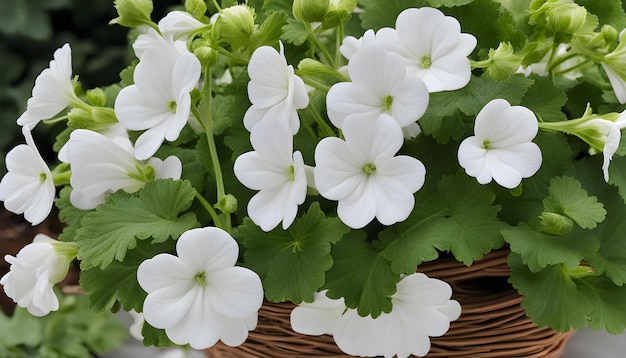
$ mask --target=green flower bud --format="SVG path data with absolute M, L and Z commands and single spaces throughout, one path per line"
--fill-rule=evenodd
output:
M 329 9 L 330 0 L 294 0 L 292 10 L 294 17 L 299 20 L 310 23 L 316 22 L 320 22 L 324 21 L 325 16 Z
M 612 26 L 607 24 L 608 25 L 604 25 L 601 29 L 601 33 L 603 38 L 607 44 L 612 44 L 617 43 L 619 35 L 618 31 Z
M 218 203 L 214 205 L 218 209 L 223 213 L 227 214 L 231 214 L 237 210 L 238 203 L 236 197 L 230 194 L 226 194 L 226 195 L 219 199 Z
M 92 117 L 95 122 L 100 125 L 106 125 L 107 127 L 111 124 L 117 123 L 118 121 L 114 109 L 107 107 L 92 107 L 91 111 Z
M 574 34 L 583 28 L 587 19 L 587 10 L 583 7 L 577 4 L 572 0 L 533 0 L 530 5 L 530 19 L 531 23 L 544 25 L 549 29 L 555 32 L 570 34 Z
M 151 19 L 151 14 L 153 10 L 153 5 L 152 0 L 115 0 L 115 7 L 118 13 L 118 17 L 110 21 L 110 24 L 118 24 L 122 26 L 134 28 L 144 25 L 149 25 L 153 23 Z
M 88 90 L 86 93 L 88 101 L 94 106 L 102 107 L 105 105 L 107 96 L 105 92 L 100 88 L 93 88 L 95 89 Z
M 570 218 L 560 214 L 549 212 L 543 212 L 539 217 L 542 227 L 542 231 L 548 234 L 555 235 L 562 235 L 570 232 L 574 227 L 574 222 Z
M 185 0 L 184 7 L 185 5 L 185 10 L 195 18 L 198 19 L 202 18 L 205 14 L 207 10 L 206 3 L 202 0 Z
M 235 49 L 243 47 L 250 43 L 250 39 L 256 28 L 255 23 L 255 13 L 253 8 L 245 5 L 236 5 L 222 10 L 216 23 L 216 27 L 214 30 L 218 31 L 221 38 L 231 45 Z
M 218 54 L 215 50 L 208 46 L 199 46 L 193 50 L 194 55 L 198 58 L 203 67 L 212 67 L 217 63 L 218 59 Z
M 498 49 L 489 49 L 489 64 L 486 70 L 491 78 L 497 81 L 506 80 L 517 71 L 520 66 L 522 60 L 521 56 L 514 53 L 513 46 L 509 43 L 500 43 Z

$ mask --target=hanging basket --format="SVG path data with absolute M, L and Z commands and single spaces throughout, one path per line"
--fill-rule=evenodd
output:
M 426 357 L 478 357 L 483 358 L 496 357 L 555 358 L 560 357 L 567 341 L 573 332 L 563 333 L 555 332 L 549 328 L 538 328 L 525 314 L 525 310 L 520 304 L 522 297 L 507 282 L 509 271 L 507 260 L 509 250 L 505 248 L 490 253 L 469 267 L 451 257 L 446 257 L 421 265 L 418 270 L 428 276 L 446 281 L 452 286 L 454 299 L 460 302 L 463 311 L 459 319 L 451 323 L 450 329 L 444 336 L 431 338 L 431 348 Z M 257 328 L 249 334 L 247 341 L 239 347 L 229 347 L 220 342 L 206 351 L 210 358 L 297 357 L 348 357 L 335 344 L 330 335 L 314 336 L 302 335 L 292 331 L 290 323 L 290 314 L 295 305 L 288 303 L 272 303 L 266 301 L 260 309 Z

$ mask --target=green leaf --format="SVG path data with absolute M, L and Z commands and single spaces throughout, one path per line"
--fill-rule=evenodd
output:
M 433 260 L 438 257 L 438 251 L 451 251 L 457 260 L 469 266 L 473 262 L 492 250 L 501 247 L 504 243 L 501 233 L 508 225 L 497 218 L 500 207 L 493 204 L 495 194 L 460 171 L 455 175 L 443 176 L 437 184 L 436 190 L 421 190 L 416 196 L 416 206 L 408 219 L 381 232 L 379 236 L 383 249 L 381 253 L 387 260 L 391 261 L 393 272 L 407 274 L 413 272 L 420 263 Z
M 77 232 L 78 256 L 81 261 L 81 269 L 87 269 L 98 266 L 104 269 L 115 260 L 123 261 L 127 251 L 134 248 L 137 244 L 137 240 L 145 240 L 151 238 L 153 243 L 163 242 L 171 238 L 177 239 L 183 232 L 196 226 L 196 218 L 194 213 L 188 213 L 179 217 L 180 213 L 190 207 L 195 195 L 194 190 L 188 181 L 177 181 L 166 179 L 149 181 L 139 192 L 136 197 L 122 191 L 111 194 L 105 203 L 100 205 L 97 209 L 86 214 L 81 221 L 82 226 Z
M 167 336 L 164 329 L 158 329 L 152 326 L 146 322 L 143 323 L 142 330 L 143 342 L 145 346 L 168 347 L 172 347 L 176 346 Z
M 43 331 L 44 327 L 42 321 L 36 317 L 32 316 L 25 308 L 17 307 L 16 308 L 12 317 L 5 317 L 1 310 L 0 313 L 0 337 L 0 341 L 4 346 L 11 347 L 25 346 L 32 347 L 38 346 L 43 338 Z
M 521 304 L 525 309 L 528 316 L 540 327 L 549 326 L 560 332 L 568 332 L 571 328 L 582 329 L 587 325 L 588 314 L 592 309 L 592 303 L 587 296 L 580 293 L 577 283 L 562 269 L 560 265 L 550 266 L 536 273 L 531 272 L 523 263 L 520 255 L 513 253 L 509 256 L 508 264 L 512 268 L 509 281 L 524 297 Z
M 626 157 L 613 157 L 613 158 L 609 167 L 609 183 L 615 186 L 619 189 L 619 194 L 626 204 Z
M 359 315 L 377 317 L 383 312 L 390 312 L 392 308 L 391 297 L 396 291 L 396 284 L 400 279 L 400 275 L 391 270 L 391 263 L 375 250 L 373 246 L 365 241 L 365 232 L 352 230 L 338 243 L 334 245 L 332 249 L 333 265 L 326 275 L 326 282 L 325 286 L 328 290 L 327 296 L 336 299 L 343 297 L 345 301 L 346 306 L 357 309 Z
M 211 101 L 212 106 L 211 109 L 213 122 L 212 127 L 214 135 L 219 135 L 227 128 L 231 125 L 240 111 L 236 109 L 243 108 L 242 103 L 237 103 L 237 98 L 234 96 L 230 96 L 216 95 Z
M 510 245 L 511 251 L 521 255 L 523 263 L 528 266 L 532 272 L 536 272 L 550 265 L 563 264 L 569 268 L 573 268 L 579 265 L 582 259 L 599 249 L 600 245 L 600 241 L 594 236 L 582 230 L 575 230 L 567 234 L 558 236 L 551 235 L 536 231 L 524 224 L 520 224 L 520 226 L 501 231 L 505 239 Z
M 567 216 L 579 225 L 582 229 L 591 229 L 604 220 L 607 213 L 602 203 L 598 203 L 596 196 L 589 196 L 587 192 L 583 189 L 579 181 L 571 177 L 555 177 L 550 182 L 549 195 L 543 202 L 546 211 Z
M 309 34 L 303 22 L 292 18 L 287 18 L 287 24 L 282 28 L 283 32 L 281 39 L 286 42 L 298 46 L 303 44 L 308 38 Z
M 626 207 L 619 196 L 609 194 L 609 198 L 606 202 L 608 213 L 606 220 L 598 226 L 595 233 L 601 242 L 601 246 L 599 250 L 593 254 L 585 258 L 597 273 L 606 275 L 617 285 L 622 286 L 626 281 L 626 245 L 624 245 L 624 234 L 626 231 L 626 222 L 623 217 L 626 217 Z
M 174 251 L 175 243 L 172 241 L 156 244 L 145 241 L 140 241 L 137 247 L 127 252 L 124 261 L 114 261 L 104 268 L 96 267 L 81 271 L 80 280 L 80 286 L 88 295 L 90 308 L 95 312 L 102 312 L 110 310 L 118 300 L 126 311 L 133 309 L 138 312 L 142 312 L 143 302 L 147 294 L 139 285 L 137 278 L 137 269 L 143 261 L 161 253 Z
M 604 329 L 611 334 L 622 334 L 626 328 L 626 311 L 623 306 L 626 301 L 626 285 L 618 286 L 614 285 L 610 280 L 602 276 L 591 276 L 580 280 L 579 288 L 583 295 L 589 299 L 592 303 L 589 315 L 591 327 L 597 330 Z
M 287 23 L 287 14 L 282 11 L 268 11 L 266 18 L 260 26 L 258 31 L 254 32 L 251 37 L 250 50 L 250 54 L 257 48 L 265 45 L 276 46 L 283 33 L 283 28 Z
M 556 121 L 563 121 L 567 119 L 565 114 L 562 109 L 567 101 L 567 97 L 564 91 L 554 86 L 553 82 L 548 78 L 535 75 L 531 75 L 534 82 L 528 89 L 522 100 L 521 104 L 530 109 L 542 120 L 551 122 Z
M 577 0 L 576 2 L 580 5 L 585 7 L 589 12 L 597 16 L 600 21 L 600 25 L 608 24 L 618 29 L 623 29 L 626 25 L 626 15 L 623 4 L 621 0 L 605 0 L 601 1 L 591 0 Z
M 303 301 L 312 302 L 314 293 L 320 289 L 324 283 L 325 272 L 332 266 L 333 260 L 330 254 L 332 243 L 336 243 L 350 229 L 337 218 L 326 218 L 324 214 L 320 209 L 319 203 L 315 202 L 309 208 L 308 212 L 294 221 L 287 231 L 277 228 L 270 232 L 264 232 L 259 228 L 248 218 L 236 230 L 235 237 L 240 238 L 246 249 L 244 253 L 245 263 L 261 277 L 265 290 L 265 294 L 268 300 L 278 302 L 289 300 L 297 304 Z

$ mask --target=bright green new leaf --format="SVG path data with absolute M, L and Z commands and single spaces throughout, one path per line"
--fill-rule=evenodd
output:
M 124 261 L 114 261 L 108 265 L 104 269 L 96 267 L 81 271 L 80 280 L 81 287 L 88 295 L 90 308 L 95 312 L 102 312 L 110 310 L 118 301 L 126 311 L 133 309 L 138 312 L 142 312 L 143 302 L 147 294 L 139 285 L 136 275 L 138 266 L 145 260 L 151 258 L 160 253 L 173 251 L 175 246 L 173 241 L 156 244 L 145 241 L 139 241 L 137 247 L 127 252 Z
M 598 203 L 596 196 L 589 196 L 587 192 L 583 189 L 579 181 L 571 177 L 555 177 L 550 181 L 549 196 L 543 200 L 544 207 L 546 211 L 563 215 L 568 217 L 578 224 L 582 229 L 590 229 L 594 228 L 605 219 L 607 213 L 602 203 Z
M 313 203 L 302 217 L 295 220 L 293 224 L 286 231 L 279 227 L 268 233 L 264 232 L 248 219 L 235 231 L 235 237 L 242 239 L 245 249 L 244 256 L 246 265 L 258 273 L 263 282 L 267 299 L 276 302 L 288 300 L 297 303 L 313 301 L 313 294 L 321 288 L 324 283 L 325 273 L 333 264 L 333 260 L 330 254 L 332 244 L 337 242 L 350 229 L 337 218 L 326 218 L 318 203 Z
M 578 266 L 583 258 L 587 257 L 600 248 L 600 241 L 593 235 L 586 231 L 578 229 L 564 235 L 556 236 L 536 231 L 524 224 L 521 224 L 517 227 L 501 231 L 505 239 L 510 245 L 511 251 L 521 255 L 523 263 L 533 272 L 537 272 L 550 265 L 563 264 L 567 267 L 572 268 Z
M 345 301 L 346 306 L 357 309 L 359 315 L 377 317 L 383 312 L 389 313 L 392 308 L 391 297 L 396 291 L 396 284 L 402 277 L 391 269 L 391 263 L 375 250 L 373 246 L 365 241 L 365 232 L 352 230 L 338 243 L 333 246 L 332 253 L 334 264 L 327 273 L 325 286 L 328 290 L 327 296 L 335 299 L 343 297 Z
M 586 295 L 581 294 L 574 279 L 567 274 L 560 265 L 550 266 L 536 273 L 531 272 L 522 262 L 522 257 L 514 253 L 509 256 L 509 264 L 511 271 L 509 282 L 524 296 L 521 304 L 526 310 L 526 314 L 540 327 L 549 326 L 560 332 L 566 332 L 572 329 L 583 329 L 588 323 L 588 315 L 592 308 L 592 303 Z
M 421 190 L 416 196 L 416 206 L 408 219 L 381 232 L 380 238 L 383 249 L 381 253 L 386 259 L 392 262 L 394 272 L 407 274 L 415 271 L 416 266 L 423 262 L 434 260 L 438 257 L 438 251 L 451 251 L 457 260 L 468 265 L 492 250 L 501 247 L 504 241 L 500 232 L 509 226 L 496 217 L 501 207 L 493 204 L 495 196 L 491 191 L 460 171 L 455 175 L 443 176 L 437 184 L 436 191 Z
M 195 192 L 188 181 L 178 181 L 167 179 L 150 181 L 140 190 L 136 196 L 120 191 L 112 194 L 108 197 L 106 202 L 84 216 L 81 222 L 82 226 L 77 230 L 78 256 L 81 261 L 81 269 L 87 269 L 97 267 L 104 269 L 115 260 L 123 261 L 127 251 L 133 249 L 137 244 L 137 240 L 145 240 L 151 238 L 153 243 L 163 242 L 171 238 L 176 239 L 184 232 L 192 228 L 197 224 L 195 213 L 187 213 L 179 217 L 180 213 L 189 208 L 195 196 Z

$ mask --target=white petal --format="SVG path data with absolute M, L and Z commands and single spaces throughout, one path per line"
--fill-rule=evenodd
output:
M 609 80 L 617 98 L 620 103 L 622 104 L 626 103 L 626 82 L 620 78 L 617 72 L 612 69 L 607 63 L 601 61 L 601 64 L 606 73 Z
M 245 318 L 257 312 L 261 306 L 264 296 L 260 278 L 254 271 L 241 267 L 232 267 L 223 270 L 207 272 L 207 285 L 206 289 L 212 306 L 217 312 L 225 316 L 235 318 Z
M 202 290 L 198 288 L 193 294 L 190 294 L 193 298 L 187 309 L 185 316 L 181 319 L 175 325 L 165 328 L 167 336 L 175 343 L 181 345 L 189 344 L 194 349 L 202 350 L 213 346 L 219 338 L 221 329 L 219 326 L 220 321 L 218 320 L 217 315 L 212 309 Z
M 171 11 L 158 22 L 158 26 L 162 33 L 167 36 L 171 36 L 172 38 L 177 39 L 202 28 L 208 25 L 199 21 L 186 11 Z
M 314 302 L 310 303 L 303 302 L 292 310 L 290 317 L 291 326 L 294 331 L 299 333 L 314 336 L 333 333 L 333 328 L 343 314 L 346 309 L 343 299 L 331 299 L 326 296 L 325 291 L 314 293 Z
M 337 138 L 329 137 L 321 140 L 318 144 L 315 151 L 315 158 L 316 166 L 314 169 L 314 174 L 316 186 L 321 195 L 330 200 L 337 200 L 342 199 L 348 196 L 353 192 L 363 179 L 363 173 L 361 168 L 355 166 L 356 161 L 348 150 L 345 142 Z
M 372 181 L 366 178 L 365 178 L 348 197 L 339 200 L 337 208 L 337 213 L 342 222 L 354 229 L 358 229 L 362 228 L 373 220 L 376 214 L 376 203 Z
M 188 93 L 192 91 L 198 83 L 201 73 L 201 65 L 196 56 L 190 53 L 188 53 L 180 56 L 175 62 L 172 75 L 173 92 L 178 94 L 183 93 Z
M 176 179 L 180 179 L 182 172 L 182 164 L 179 158 L 175 156 L 169 156 L 163 161 L 157 158 L 150 158 L 149 163 L 155 170 L 155 178 L 159 179 L 166 178 Z
M 135 143 L 135 157 L 139 160 L 145 160 L 153 156 L 158 150 L 164 141 L 165 139 L 166 133 L 168 130 L 168 123 L 165 121 L 147 130 L 138 137 Z
M 278 166 L 273 163 L 267 161 L 256 152 L 249 152 L 241 155 L 236 159 L 233 168 L 235 174 L 238 180 L 244 185 L 250 189 L 257 190 L 269 189 L 286 184 L 289 180 L 288 166 Z
M 192 270 L 176 256 L 168 254 L 158 254 L 152 258 L 144 261 L 140 264 L 137 270 L 137 279 L 140 286 L 149 294 L 157 290 L 177 285 L 180 283 L 192 280 L 196 273 Z
M 251 79 L 248 85 L 248 94 L 251 102 L 262 107 L 268 107 L 277 103 L 286 98 L 288 94 L 289 72 L 285 58 L 280 55 L 275 49 L 269 46 L 262 46 L 255 50 L 248 64 L 248 72 Z
M 201 294 L 202 290 L 191 277 L 188 281 L 180 281 L 173 285 L 162 288 L 148 294 L 144 302 L 143 308 L 143 312 L 146 322 L 157 328 L 166 329 L 180 324 L 188 315 L 189 311 L 195 309 L 194 304 L 197 295 Z
M 182 234 L 177 242 L 176 248 L 178 256 L 190 269 L 199 272 L 219 270 L 231 267 L 235 265 L 238 255 L 238 246 L 235 240 L 225 231 L 221 229 L 213 227 L 203 227 L 189 230 Z
M 460 316 L 462 312 L 462 310 L 461 306 L 459 302 L 455 300 L 451 300 L 444 304 L 445 305 L 438 306 L 435 308 L 446 315 L 450 321 L 454 321 L 458 319 Z
M 221 332 L 220 335 L 220 340 L 226 345 L 232 347 L 238 346 L 245 342 L 248 336 L 248 332 L 256 327 L 258 315 L 256 312 L 248 317 L 240 318 L 234 318 L 223 316 L 216 312 L 218 319 Z
M 333 330 L 333 336 L 336 344 L 342 351 L 348 354 L 358 356 L 375 356 L 383 354 L 385 349 L 384 335 L 378 333 L 383 331 L 381 325 L 382 320 L 377 321 L 369 317 L 362 317 L 353 309 L 349 309 L 338 321 Z

